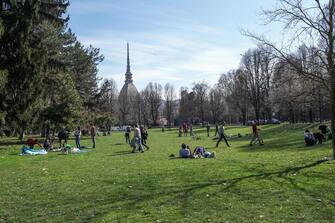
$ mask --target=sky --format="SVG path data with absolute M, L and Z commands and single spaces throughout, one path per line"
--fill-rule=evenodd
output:
M 205 81 L 212 86 L 218 81 L 222 73 L 238 68 L 242 54 L 256 46 L 254 42 L 241 34 L 241 29 L 246 29 L 256 33 L 265 34 L 271 38 L 277 39 L 279 27 L 275 26 L 264 26 L 259 14 L 262 9 L 269 9 L 275 4 L 275 0 L 149 0 L 72 0 L 68 12 L 70 16 L 69 26 L 77 35 L 78 40 L 84 44 L 100 48 L 105 60 L 99 66 L 99 78 L 112 78 L 116 81 L 119 91 L 124 84 L 126 68 L 126 45 L 128 40 L 130 47 L 130 60 L 134 83 L 140 91 L 150 82 L 158 82 L 163 86 L 167 83 L 173 84 L 176 90 L 183 86 L 191 88 L 193 83 Z

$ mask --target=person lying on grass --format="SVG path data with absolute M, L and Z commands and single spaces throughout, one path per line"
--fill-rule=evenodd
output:
M 199 147 L 199 146 L 194 149 L 193 154 L 190 149 L 186 144 L 182 144 L 179 153 L 181 158 L 215 158 L 216 156 L 215 152 L 212 152 L 206 151 L 204 147 Z
M 214 152 L 205 151 L 207 150 L 203 147 L 197 146 L 199 147 L 196 147 L 193 153 L 193 158 L 214 158 L 216 157 L 216 153 Z

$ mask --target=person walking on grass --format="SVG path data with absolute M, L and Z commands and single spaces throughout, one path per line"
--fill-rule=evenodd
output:
M 225 128 L 224 127 L 224 123 L 221 123 L 219 128 L 218 129 L 218 136 L 219 138 L 216 144 L 216 146 L 217 148 L 222 139 L 224 139 L 225 142 L 228 147 L 230 147 L 229 143 L 228 142 L 224 133 Z
M 130 126 L 126 126 L 125 131 L 125 136 L 126 144 L 129 143 L 130 145 L 130 133 L 131 131 Z
M 178 132 L 178 136 L 181 137 L 182 135 L 182 125 L 180 125 L 179 128 Z
M 206 126 L 207 134 L 208 138 L 209 137 L 210 129 L 210 123 L 208 121 Z
M 148 133 L 145 127 L 141 126 L 140 125 L 140 130 L 142 139 L 141 140 L 142 146 L 146 147 L 147 151 L 148 150 L 150 149 L 149 145 L 148 147 L 146 141 L 148 137 Z
M 191 137 L 194 136 L 193 131 L 193 125 L 191 124 L 189 125 L 190 135 Z
M 80 149 L 81 147 L 80 142 L 81 134 L 81 130 L 79 126 L 78 126 L 75 132 L 74 131 L 75 140 L 76 148 Z
M 219 129 L 218 123 L 215 123 L 215 135 L 214 136 L 216 137 L 218 133 L 218 129 Z
M 260 145 L 264 145 L 263 139 L 262 138 L 260 134 L 261 129 L 258 129 L 256 121 L 253 121 L 252 125 L 252 129 L 253 137 L 251 141 L 250 142 L 250 146 L 253 146 L 254 143 L 258 141 Z
M 187 136 L 188 131 L 188 127 L 185 121 L 183 124 L 183 130 L 184 136 Z
M 92 140 L 93 146 L 92 144 L 92 148 L 96 148 L 96 138 L 97 132 L 96 128 L 93 124 L 92 122 L 90 125 L 90 135 Z
M 133 150 L 132 152 L 133 152 L 134 154 L 137 147 L 142 154 L 144 151 L 142 144 L 142 140 L 141 133 L 140 129 L 137 124 L 136 124 L 134 128 L 134 137 L 136 145 Z

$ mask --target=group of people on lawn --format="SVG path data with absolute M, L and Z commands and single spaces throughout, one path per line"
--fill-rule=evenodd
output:
M 224 140 L 228 148 L 230 146 L 227 139 L 227 138 L 225 134 L 225 124 L 226 123 L 222 122 L 220 123 L 216 123 L 215 126 L 215 137 L 218 136 L 218 141 L 217 139 L 216 147 L 218 147 L 220 142 Z M 261 131 L 257 126 L 257 122 L 253 120 L 252 125 L 252 139 L 250 142 L 250 146 L 254 146 L 253 145 L 258 142 L 260 145 L 264 145 L 263 139 L 262 139 L 261 135 Z M 195 135 L 194 134 L 193 132 L 193 128 L 192 124 L 187 124 L 185 121 L 179 128 L 179 137 L 181 137 L 183 132 L 185 137 L 186 136 L 187 136 L 189 130 L 191 136 Z M 210 129 L 211 127 L 209 123 L 206 124 L 207 135 L 209 138 L 210 134 Z
M 148 150 L 151 148 L 147 145 L 148 133 L 145 127 L 143 126 L 139 126 L 136 124 L 137 125 L 130 126 L 126 126 L 125 131 L 125 138 L 127 145 L 128 143 L 130 144 L 132 148 L 132 152 L 135 153 L 136 151 L 137 150 L 141 152 L 142 154 L 144 151 L 144 147 Z M 130 140 L 131 129 L 133 129 L 133 138 Z
M 328 139 L 329 140 L 333 139 L 332 138 L 332 133 L 330 128 L 327 125 L 321 124 L 318 129 L 319 131 L 312 133 L 309 129 L 305 130 L 304 135 L 304 140 L 306 145 L 308 146 L 312 146 L 316 144 L 321 144 Z
M 191 150 L 189 146 L 185 144 L 182 144 L 180 149 L 179 154 L 181 158 L 214 158 L 216 157 L 216 153 L 215 152 L 211 152 L 207 151 L 206 150 L 204 147 L 200 147 L 198 146 L 194 149 L 193 153 Z
M 180 149 L 179 154 L 181 158 L 215 158 L 215 152 L 211 152 L 207 151 L 204 147 L 196 147 L 193 152 L 191 150 L 188 145 L 184 144 L 182 144 Z M 218 147 L 220 142 L 224 140 L 228 148 L 230 146 L 226 137 L 225 132 L 225 124 L 223 121 L 222 123 L 216 124 L 216 129 L 215 136 L 218 135 L 218 139 L 216 143 L 216 147 Z M 259 145 L 264 145 L 264 143 L 260 133 L 261 131 L 257 126 L 257 122 L 255 121 L 253 122 L 252 123 L 252 139 L 250 142 L 250 146 L 253 146 L 256 142 L 257 144 L 258 141 Z M 206 126 L 207 131 L 207 135 L 209 136 L 210 126 L 208 122 Z
M 41 148 L 46 149 L 44 150 L 50 151 L 54 149 L 53 143 L 54 139 L 49 133 L 46 133 L 46 135 L 44 141 L 42 145 L 39 143 L 37 139 L 29 137 L 26 144 L 30 147 L 28 148 L 34 149 L 34 146 L 37 145 Z M 63 128 L 58 133 L 59 144 L 59 148 L 63 148 L 67 145 L 70 134 L 70 132 L 67 128 Z M 90 125 L 89 132 L 90 135 L 92 140 L 92 148 L 96 148 L 96 142 L 97 130 L 95 126 L 94 126 L 92 122 Z M 75 138 L 75 142 L 76 148 L 81 149 L 82 147 L 80 142 L 82 134 L 81 128 L 78 126 L 75 131 L 74 134 Z

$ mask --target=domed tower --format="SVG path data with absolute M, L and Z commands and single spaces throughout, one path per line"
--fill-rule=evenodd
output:
M 131 72 L 130 66 L 129 49 L 129 43 L 127 43 L 127 70 L 125 74 L 125 83 L 120 92 L 118 100 L 119 102 L 120 119 L 120 123 L 124 125 L 129 124 L 133 124 L 137 123 L 140 104 L 140 96 L 137 89 L 133 83 L 132 77 L 133 75 Z

